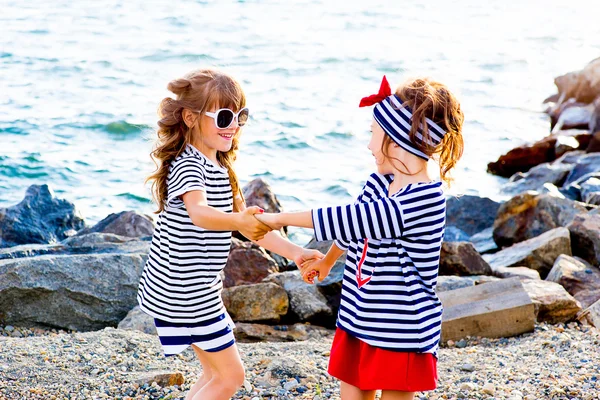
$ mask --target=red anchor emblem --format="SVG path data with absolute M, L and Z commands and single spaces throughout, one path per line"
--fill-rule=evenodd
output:
M 364 238 L 364 245 L 362 255 L 360 260 L 357 266 L 356 277 L 359 290 L 361 288 L 365 285 L 371 280 L 371 276 L 367 277 L 364 279 L 362 278 L 361 269 L 364 262 L 367 254 L 368 244 L 368 239 Z

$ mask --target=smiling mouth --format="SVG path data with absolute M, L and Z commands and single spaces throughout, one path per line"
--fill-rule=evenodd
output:
M 233 138 L 234 134 L 235 133 L 219 133 L 219 137 L 220 136 L 224 138 L 229 140 Z

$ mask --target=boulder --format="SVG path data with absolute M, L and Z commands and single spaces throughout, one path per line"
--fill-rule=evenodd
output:
M 142 311 L 139 306 L 135 306 L 118 325 L 118 329 L 129 330 L 137 330 L 148 334 L 155 335 L 157 334 L 156 329 L 154 322 L 154 318 L 147 314 Z
M 525 289 L 535 306 L 536 318 L 538 322 L 546 322 L 554 324 L 567 322 L 572 320 L 581 310 L 581 304 L 567 292 L 562 286 L 557 283 L 541 280 L 526 280 L 522 282 Z
M 467 233 L 456 227 L 452 226 L 448 226 L 445 230 L 444 235 L 444 239 L 442 239 L 446 242 L 462 242 L 469 241 L 470 237 Z
M 583 202 L 590 204 L 596 205 L 600 205 L 600 178 L 594 177 L 590 177 L 590 178 L 581 183 L 581 197 Z M 597 174 L 600 176 L 600 173 Z
M 438 279 L 435 291 L 437 293 L 469 287 L 475 286 L 477 285 L 500 280 L 501 279 L 493 276 L 482 275 L 474 276 L 447 276 L 443 275 L 438 277 Z
M 592 103 L 600 94 L 600 58 L 596 58 L 587 64 L 582 70 L 570 72 L 555 78 L 554 82 L 558 90 L 559 98 L 558 105 L 569 99 L 573 99 L 578 102 L 586 104 Z
M 256 178 L 243 187 L 242 189 L 246 204 L 246 206 L 257 206 L 261 208 L 266 212 L 271 213 L 278 213 L 283 211 L 283 207 L 277 198 L 269 184 L 261 178 Z M 239 232 L 235 232 L 234 237 L 244 241 L 249 240 L 239 233 Z M 287 227 L 285 227 L 280 230 L 281 235 L 285 237 L 287 236 Z
M 492 271 L 489 265 L 481 256 L 470 242 L 443 242 L 441 250 L 439 273 L 441 275 L 491 275 Z
M 600 289 L 594 289 L 592 290 L 582 290 L 576 293 L 574 296 L 580 303 L 584 309 L 588 307 L 600 299 Z
M 494 201 L 488 198 L 469 195 L 465 195 L 460 197 L 451 197 L 447 199 L 446 210 L 446 225 L 449 227 L 457 227 L 468 235 L 473 235 L 493 225 L 500 203 Z
M 571 255 L 571 242 L 569 232 L 566 228 L 557 228 L 544 233 L 537 237 L 515 244 L 496 253 L 483 255 L 483 257 L 490 265 L 493 271 L 500 267 L 509 267 L 524 266 L 535 270 L 539 272 L 541 277 L 545 278 L 548 273 L 552 268 L 556 259 L 562 254 Z
M 540 164 L 555 160 L 555 147 L 556 139 L 552 137 L 547 137 L 532 144 L 526 144 L 510 150 L 507 154 L 503 155 L 495 162 L 488 163 L 487 172 L 508 178 L 519 172 L 525 172 L 529 170 L 533 167 Z
M 592 137 L 588 146 L 586 149 L 586 153 L 595 153 L 600 152 L 600 119 L 596 119 L 597 123 L 596 130 Z M 600 118 L 600 107 L 597 111 L 598 118 Z
M 311 339 L 321 339 L 332 335 L 334 331 L 321 327 L 307 324 L 281 325 L 269 326 L 271 325 L 244 323 L 236 323 L 236 327 L 234 333 L 237 340 L 243 342 L 278 342 L 305 341 Z
M 270 282 L 275 283 L 281 286 L 289 296 L 290 310 L 297 319 L 301 321 L 313 322 L 327 326 L 333 325 L 335 319 L 332 308 L 328 303 L 327 299 L 321 292 L 318 286 L 305 283 L 302 278 L 299 270 L 273 274 L 266 278 L 264 282 Z
M 48 185 L 32 185 L 27 189 L 24 199 L 16 205 L 6 208 L 0 208 L 0 247 L 9 247 L 22 244 L 51 244 L 56 243 L 70 236 L 85 226 L 84 221 L 75 205 L 63 199 L 57 199 Z
M 137 303 L 136 299 L 139 281 L 146 258 L 146 254 L 89 254 L 85 255 L 49 255 L 27 258 L 0 260 L 0 324 L 11 324 L 23 326 L 39 326 L 82 331 L 97 330 L 109 326 L 116 326 Z
M 572 169 L 572 165 L 560 163 L 552 164 L 548 163 L 544 163 L 531 168 L 527 173 L 517 173 L 510 178 L 509 182 L 502 186 L 501 193 L 508 195 L 516 195 L 530 190 L 539 192 L 543 190 L 546 183 L 551 183 L 560 187 Z
M 557 258 L 552 269 L 545 280 L 557 283 L 564 287 L 568 293 L 574 296 L 579 292 L 585 290 L 600 290 L 600 269 L 593 267 L 584 261 L 567 255 L 562 255 Z
M 260 283 L 256 284 L 232 287 L 224 289 L 222 293 L 223 301 L 227 310 L 234 321 L 252 322 L 253 321 L 279 321 L 281 317 L 287 314 L 289 305 L 288 296 L 283 288 L 273 283 Z
M 442 318 L 442 342 L 459 340 L 469 336 L 475 337 L 477 336 L 494 338 L 512 336 L 533 331 L 535 323 L 534 305 L 517 277 L 476 286 L 439 293 L 439 297 L 444 307 Z
M 493 238 L 493 227 L 490 227 L 470 237 L 469 240 L 473 245 L 477 251 L 481 254 L 498 251 L 498 247 Z
M 279 271 L 277 262 L 262 248 L 253 242 L 244 242 L 233 237 L 231 250 L 224 271 L 224 276 L 223 283 L 225 288 L 230 287 L 261 282 L 266 277 L 271 274 Z
M 567 227 L 571 235 L 572 251 L 573 254 L 585 260 L 594 266 L 600 266 L 600 213 L 578 214 Z
M 583 311 L 578 317 L 579 320 L 590 325 L 600 329 L 600 299 Z
M 581 156 L 571 171 L 567 176 L 564 183 L 564 186 L 568 186 L 570 184 L 591 173 L 595 173 L 600 172 L 600 154 L 596 153 L 592 153 Z
M 509 278 L 516 277 L 522 280 L 527 279 L 535 279 L 540 280 L 541 278 L 539 272 L 535 270 L 525 267 L 498 267 L 494 270 L 494 274 L 499 277 L 504 279 Z
M 141 237 L 152 236 L 154 231 L 154 223 L 151 217 L 134 211 L 123 211 L 119 213 L 112 213 L 92 227 L 83 229 L 76 234 L 80 236 L 91 233 L 104 233 L 113 234 L 126 237 Z
M 498 246 L 504 247 L 536 237 L 555 228 L 567 226 L 577 214 L 588 211 L 583 205 L 568 199 L 560 198 L 547 194 L 539 194 L 535 192 L 525 192 L 510 199 L 499 208 L 494 225 L 493 237 Z

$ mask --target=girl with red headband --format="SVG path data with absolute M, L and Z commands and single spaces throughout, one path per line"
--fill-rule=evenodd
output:
M 437 385 L 437 354 L 441 329 L 442 305 L 435 292 L 445 224 L 445 199 L 441 181 L 451 181 L 448 175 L 463 153 L 462 127 L 465 118 L 458 101 L 445 85 L 428 79 L 417 79 L 400 86 L 393 95 L 385 76 L 378 94 L 363 98 L 359 107 L 373 106 L 372 136 L 368 147 L 374 156 L 377 172 L 370 176 L 354 204 L 316 209 L 304 212 L 254 215 L 275 230 L 282 226 L 314 228 L 317 241 L 335 240 L 324 259 L 304 263 L 301 267 L 304 280 L 312 284 L 316 276 L 323 281 L 338 258 L 347 250 L 337 327 L 331 351 L 329 373 L 341 381 L 341 396 L 343 400 L 373 400 L 378 389 L 382 391 L 382 400 L 413 400 L 415 392 L 434 390 Z M 429 177 L 427 166 L 430 159 L 436 159 L 440 169 L 440 181 Z

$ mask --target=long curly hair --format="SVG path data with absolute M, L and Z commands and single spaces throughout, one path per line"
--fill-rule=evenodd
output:
M 440 178 L 447 183 L 451 183 L 452 179 L 449 174 L 463 154 L 464 146 L 462 131 L 464 120 L 464 114 L 457 99 L 444 84 L 425 78 L 419 78 L 407 82 L 397 88 L 396 94 L 402 101 L 404 106 L 408 106 L 412 112 L 412 122 L 409 136 L 412 142 L 425 154 L 431 158 L 437 154 L 440 170 Z M 433 142 L 426 123 L 427 117 L 447 132 L 437 146 Z M 392 158 L 387 149 L 393 140 L 386 134 L 382 144 L 382 152 L 388 158 Z M 419 129 L 422 135 L 422 139 L 418 138 Z
M 190 72 L 183 77 L 169 82 L 167 89 L 176 95 L 175 99 L 168 97 L 163 99 L 159 105 L 158 112 L 159 119 L 158 123 L 157 138 L 151 157 L 156 165 L 156 170 L 145 181 L 151 183 L 152 195 L 158 207 L 156 213 L 162 212 L 165 208 L 167 196 L 167 180 L 171 163 L 183 152 L 188 144 L 192 143 L 192 130 L 186 126 L 182 114 L 184 109 L 196 111 L 201 115 L 213 107 L 226 108 L 238 110 L 246 106 L 246 97 L 239 83 L 231 76 L 223 72 L 212 69 L 201 69 Z M 239 144 L 239 134 L 233 138 L 231 150 L 224 152 L 217 151 L 217 161 L 227 169 L 234 197 L 239 196 L 243 199 L 238 178 L 233 168 Z M 235 201 L 233 211 L 239 211 Z

